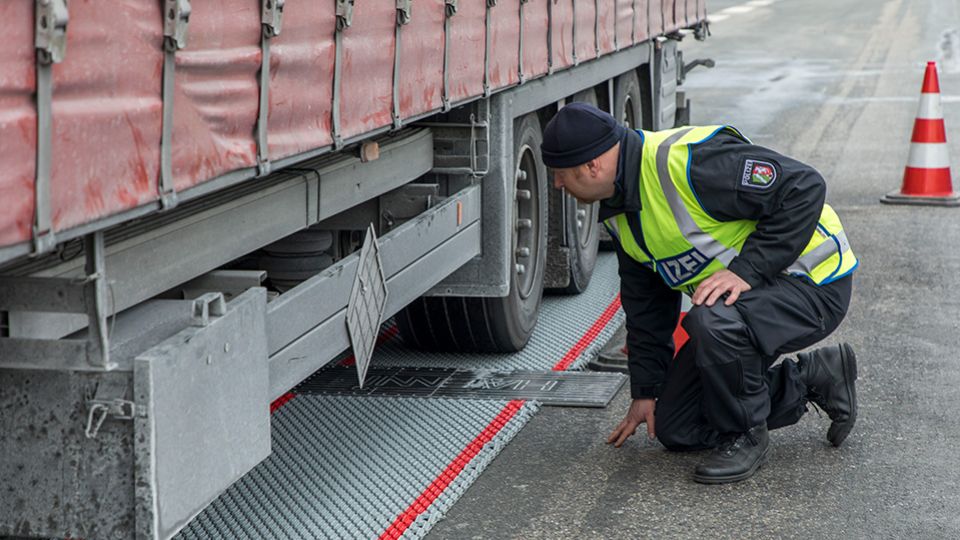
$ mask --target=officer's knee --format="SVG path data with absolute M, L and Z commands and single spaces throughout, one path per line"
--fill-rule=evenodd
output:
M 701 305 L 693 307 L 685 317 L 682 324 L 691 341 L 707 346 L 711 344 L 728 344 L 741 339 L 744 334 L 746 326 L 735 307 L 718 302 L 712 306 Z

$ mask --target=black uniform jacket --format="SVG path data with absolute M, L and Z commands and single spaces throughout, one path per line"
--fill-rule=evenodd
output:
M 690 171 L 691 185 L 705 211 L 719 222 L 746 219 L 758 221 L 756 231 L 748 237 L 738 257 L 732 260 L 728 268 L 755 288 L 763 286 L 796 260 L 814 233 L 824 203 L 826 188 L 822 176 L 813 168 L 769 149 L 748 143 L 729 133 L 721 132 L 708 141 L 692 147 Z M 632 259 L 618 245 L 617 250 L 621 283 L 621 301 L 626 317 L 632 398 L 657 397 L 674 351 L 672 336 L 680 315 L 681 293 L 671 289 L 657 273 Z M 615 196 L 601 202 L 600 220 L 625 212 L 638 243 L 643 241 L 640 225 L 639 167 L 642 150 L 642 138 L 635 131 L 628 131 L 621 143 Z M 754 172 L 761 173 L 761 181 L 755 181 Z

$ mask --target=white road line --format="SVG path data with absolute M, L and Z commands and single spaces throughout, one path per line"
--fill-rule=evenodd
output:
M 752 0 L 747 3 L 728 7 L 714 14 L 709 14 L 708 17 L 709 22 L 714 23 L 720 22 L 730 18 L 733 15 L 747 14 L 757 8 L 767 7 L 775 3 L 778 0 Z

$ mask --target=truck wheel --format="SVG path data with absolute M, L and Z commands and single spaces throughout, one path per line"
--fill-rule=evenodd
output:
M 570 195 L 565 195 L 564 200 L 566 218 L 565 222 L 567 242 L 570 251 L 569 262 L 570 277 L 568 286 L 558 291 L 567 294 L 578 294 L 586 290 L 592 277 L 596 261 L 601 226 L 597 221 L 599 203 L 586 204 L 578 201 Z M 592 89 L 588 89 L 575 94 L 571 100 L 573 102 L 583 102 L 598 106 L 597 93 Z
M 614 116 L 621 124 L 630 129 L 641 129 L 643 124 L 642 111 L 642 97 L 640 81 L 636 71 L 632 70 L 616 78 L 614 86 Z M 600 235 L 599 249 L 606 251 L 614 251 L 615 247 L 612 239 L 604 228 Z
M 491 298 L 427 297 L 416 300 L 397 315 L 398 327 L 405 343 L 424 350 L 495 352 L 513 352 L 522 349 L 529 339 L 536 324 L 542 299 L 547 240 L 547 173 L 540 156 L 542 137 L 540 124 L 535 114 L 528 114 L 514 122 L 515 190 L 513 217 L 514 222 L 511 255 L 510 291 L 507 296 Z

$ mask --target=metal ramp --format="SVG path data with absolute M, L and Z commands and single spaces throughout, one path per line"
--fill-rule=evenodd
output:
M 179 539 L 303 539 L 422 538 L 539 408 L 540 402 L 520 400 L 335 396 L 310 394 L 308 382 L 278 401 L 272 420 L 272 455 L 224 493 L 180 532 Z M 590 289 L 580 296 L 545 297 L 539 324 L 527 347 L 521 353 L 479 355 L 424 353 L 403 348 L 393 329 L 387 328 L 372 358 L 370 378 L 378 371 L 412 367 L 444 370 L 543 371 L 579 370 L 598 351 L 622 321 L 615 256 L 600 253 Z

